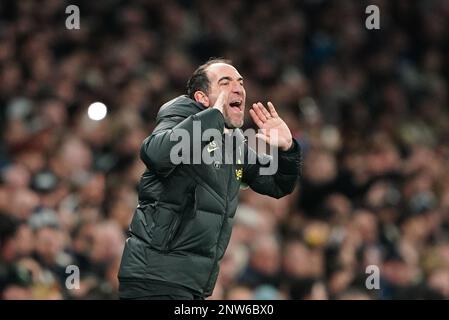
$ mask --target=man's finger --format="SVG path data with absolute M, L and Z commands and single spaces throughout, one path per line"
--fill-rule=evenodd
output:
M 271 117 L 270 113 L 267 110 L 263 104 L 259 102 L 258 104 L 261 110 L 266 118 L 266 119 L 270 119 Z
M 278 115 L 275 109 L 273 104 L 269 101 L 267 104 L 272 117 L 278 117 Z
M 265 115 L 260 107 L 260 101 L 259 103 L 253 104 L 253 109 L 256 113 L 259 118 L 263 123 L 267 121 L 267 119 Z
M 260 128 L 263 126 L 263 123 L 258 116 L 254 110 L 255 109 L 250 109 L 249 112 L 252 118 L 256 125 Z

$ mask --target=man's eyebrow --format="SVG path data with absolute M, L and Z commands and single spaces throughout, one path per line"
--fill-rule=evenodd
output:
M 218 83 L 219 83 L 223 80 L 226 80 L 231 81 L 232 79 L 232 78 L 228 76 L 224 76 L 224 77 L 219 78 L 217 82 Z M 243 81 L 243 77 L 240 77 L 236 80 L 239 81 Z

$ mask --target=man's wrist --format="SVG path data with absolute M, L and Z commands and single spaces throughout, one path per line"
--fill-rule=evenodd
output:
M 293 139 L 292 139 L 288 145 L 280 148 L 282 150 L 280 151 L 287 152 L 288 152 L 292 150 L 294 146 Z

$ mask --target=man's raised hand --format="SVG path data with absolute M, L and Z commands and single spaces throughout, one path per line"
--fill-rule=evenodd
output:
M 249 110 L 251 116 L 253 120 L 259 128 L 260 132 L 256 136 L 271 145 L 279 148 L 284 151 L 288 150 L 292 145 L 292 136 L 290 130 L 284 121 L 280 118 L 271 102 L 268 102 L 268 111 L 261 102 L 252 104 L 252 109 Z
M 221 91 L 214 105 L 213 104 L 213 108 L 218 109 L 222 114 L 224 113 L 224 109 L 227 103 L 228 103 L 229 91 L 222 90 L 224 91 Z

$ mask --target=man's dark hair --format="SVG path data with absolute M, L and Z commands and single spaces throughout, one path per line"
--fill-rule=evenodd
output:
M 232 61 L 222 58 L 212 58 L 208 60 L 208 61 L 197 68 L 189 79 L 187 83 L 187 95 L 192 99 L 194 99 L 194 93 L 197 91 L 202 91 L 208 93 L 210 82 L 207 76 L 206 71 L 209 66 L 216 63 L 221 63 L 232 64 Z

